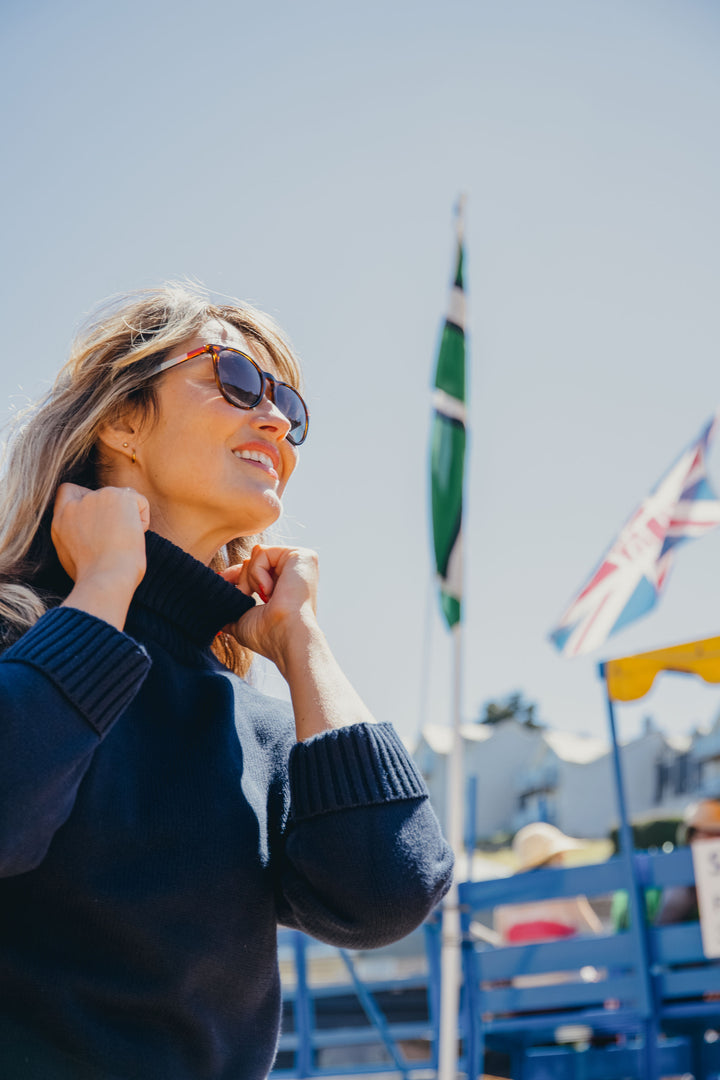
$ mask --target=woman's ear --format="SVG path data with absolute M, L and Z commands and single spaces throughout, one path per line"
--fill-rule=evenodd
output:
M 98 442 L 103 452 L 113 451 L 131 460 L 135 453 L 134 441 L 137 435 L 137 425 L 133 423 L 131 417 L 121 417 L 104 425 L 98 432 Z

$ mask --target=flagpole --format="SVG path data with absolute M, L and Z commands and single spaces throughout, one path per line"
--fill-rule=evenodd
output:
M 443 906 L 441 969 L 439 1080 L 456 1080 L 458 1059 L 461 929 L 457 883 L 454 879 Z M 446 821 L 447 839 L 456 857 L 461 853 L 463 837 L 462 819 L 463 801 L 463 763 L 461 729 L 462 635 L 462 620 L 452 628 L 453 652 L 452 741 L 446 776 Z
M 450 516 L 455 513 L 457 532 L 451 542 L 451 549 L 441 576 L 441 589 L 449 602 L 443 608 L 452 634 L 453 667 L 451 713 L 451 744 L 446 773 L 446 836 L 457 860 L 463 846 L 464 771 L 461 733 L 463 632 L 462 625 L 463 566 L 461 529 L 465 446 L 465 308 L 463 276 L 464 218 L 464 196 L 460 195 L 456 210 L 456 222 L 458 258 L 444 335 L 440 350 L 436 387 L 453 389 L 454 400 L 446 398 L 439 406 L 452 425 L 461 425 L 461 442 L 452 444 L 459 458 L 455 465 L 460 468 L 454 479 L 454 503 Z M 461 929 L 457 884 L 454 880 L 443 904 L 442 932 L 438 1080 L 456 1080 L 458 1064 L 460 981 L 461 975 Z M 445 379 L 449 373 L 448 362 L 461 365 L 454 369 L 448 383 L 439 375 L 445 357 Z

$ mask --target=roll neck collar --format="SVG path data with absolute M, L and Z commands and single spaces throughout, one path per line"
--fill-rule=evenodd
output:
M 134 595 L 126 624 L 129 634 L 136 625 L 167 645 L 192 645 L 201 650 L 208 649 L 218 631 L 254 606 L 254 601 L 202 563 L 163 537 L 148 530 L 146 537 L 147 570 Z

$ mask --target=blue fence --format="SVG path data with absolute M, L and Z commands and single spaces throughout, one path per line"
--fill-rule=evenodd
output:
M 656 928 L 639 919 L 623 932 L 493 948 L 475 931 L 474 920 L 488 918 L 496 904 L 581 895 L 600 897 L 628 887 L 626 859 L 616 858 L 596 866 L 550 869 L 493 881 L 460 883 L 459 889 L 463 921 L 463 983 L 458 1036 L 461 1041 L 460 1069 L 473 1080 L 482 1075 L 485 1050 L 506 1053 L 515 1080 L 617 1080 L 622 1077 L 652 1080 L 669 1075 L 688 1075 L 700 1080 L 720 1079 L 720 961 L 704 958 L 698 923 Z M 410 1080 L 436 1075 L 437 1065 L 440 979 L 440 921 L 434 918 L 425 928 L 425 962 L 422 971 L 390 979 L 361 969 L 367 957 L 322 946 L 296 931 L 280 931 L 284 1013 L 283 1028 L 274 1078 L 304 1078 L 390 1072 Z M 686 849 L 667 854 L 633 856 L 633 878 L 640 889 L 693 884 L 691 853 Z
M 280 930 L 279 942 L 283 991 L 283 1026 L 273 1078 L 294 1078 L 392 1071 L 409 1078 L 435 1072 L 437 1068 L 437 1040 L 440 978 L 439 961 L 440 918 L 431 920 L 424 929 L 426 945 L 422 970 L 402 977 L 384 978 L 361 973 L 362 957 L 348 950 L 326 948 L 298 931 Z

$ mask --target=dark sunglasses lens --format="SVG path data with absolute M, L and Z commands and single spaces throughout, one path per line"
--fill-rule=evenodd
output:
M 249 359 L 239 352 L 229 349 L 219 350 L 217 364 L 219 377 L 224 391 L 229 399 L 235 404 L 242 408 L 252 408 L 262 399 L 263 384 L 262 374 Z
M 275 384 L 274 400 L 277 407 L 291 423 L 291 428 L 287 435 L 288 441 L 295 445 L 300 445 L 304 440 L 307 434 L 308 416 L 306 408 L 302 399 L 293 388 L 284 384 Z
M 251 360 L 239 352 L 231 349 L 220 349 L 217 355 L 217 364 L 218 374 L 224 393 L 231 402 L 240 408 L 249 409 L 259 404 L 263 395 L 263 375 Z M 293 388 L 284 384 L 274 384 L 274 400 L 277 407 L 292 424 L 287 436 L 289 442 L 299 446 L 306 438 L 308 421 L 307 411 L 303 401 Z

